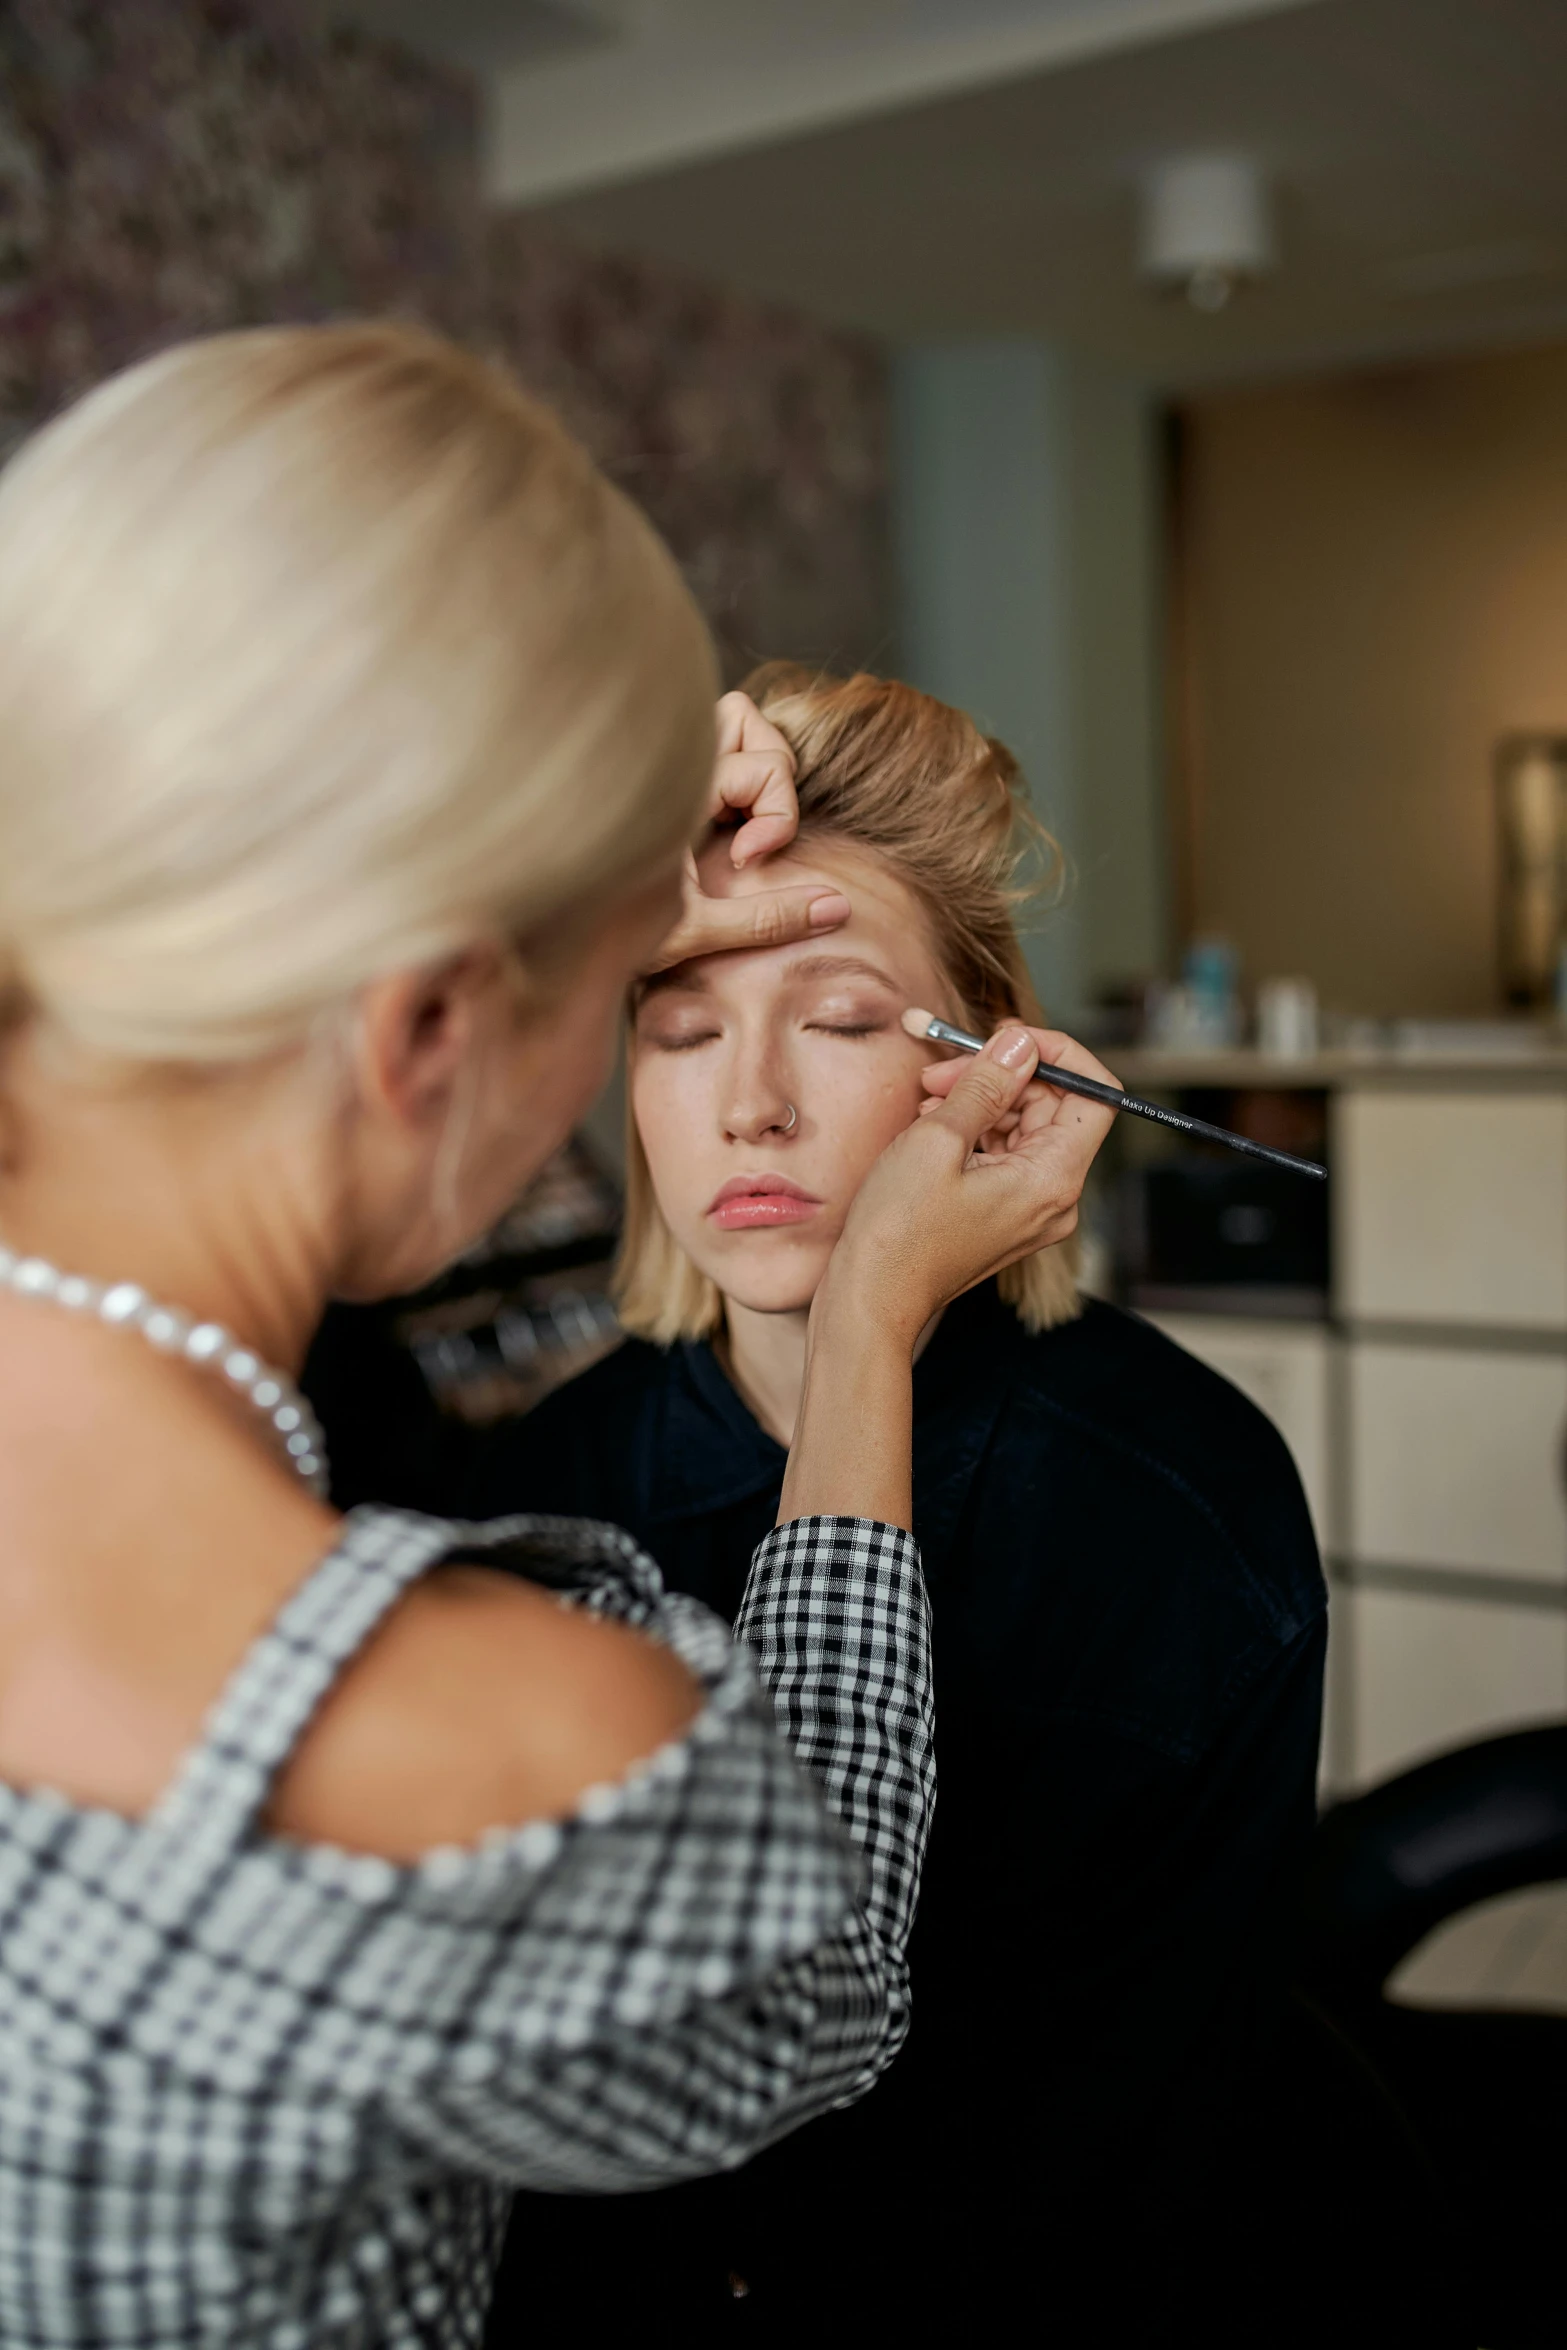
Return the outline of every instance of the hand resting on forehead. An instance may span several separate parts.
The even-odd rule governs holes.
[[[717,705],[717,753],[708,813],[716,829],[712,845],[717,854],[704,879],[695,854],[687,854],[682,915],[649,967],[657,972],[695,956],[755,944],[773,944],[834,930],[847,916],[849,906],[837,889],[779,874],[741,894],[728,892],[712,878],[713,872],[741,875],[793,840],[798,820],[793,754],[786,740],[742,691],[725,694]]]

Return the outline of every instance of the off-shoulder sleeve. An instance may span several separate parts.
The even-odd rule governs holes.
[[[423,1994],[387,2099],[401,2130],[440,2159],[524,2186],[607,2191],[652,2185],[735,2164],[811,2115],[863,2093],[895,2054],[909,2023],[905,1950],[935,1793],[928,1618],[916,1545],[904,1531],[857,1519],[803,1519],[776,1530],[757,1551],[734,1643],[714,1616],[663,1586],[628,1538],[574,1525],[580,1555],[564,1580],[573,1595],[665,1638],[706,1685],[707,1702],[688,1732],[614,1786],[588,1791],[571,1820],[508,1832],[475,1851],[430,1854],[410,1875],[400,1917],[428,1943],[416,1972]],[[556,1540],[566,1529],[531,1521],[529,1536]]]

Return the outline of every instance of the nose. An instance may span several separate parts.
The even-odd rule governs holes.
[[[784,1073],[771,1065],[771,1056],[756,1056],[739,1054],[730,1073],[729,1099],[723,1112],[722,1125],[727,1138],[754,1146],[795,1134],[800,1116],[785,1092]]]
[[[758,1145],[770,1137],[781,1139],[793,1135],[798,1126],[798,1112],[792,1103],[780,1098],[767,1104],[757,1104],[732,1108],[724,1120],[725,1132],[732,1139]]]

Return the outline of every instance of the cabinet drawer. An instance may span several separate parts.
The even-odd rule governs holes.
[[[1567,1329],[1567,1101],[1559,1097],[1450,1091],[1413,1094],[1348,1093],[1335,1104],[1333,1233],[1336,1309],[1347,1318],[1488,1324],[1506,1327]]]
[[[1347,1552],[1352,1559],[1451,1568],[1554,1581],[1567,1580],[1567,1504],[1562,1493],[1561,1444],[1567,1421],[1567,1362],[1559,1358],[1363,1341],[1346,1346],[1345,1375],[1348,1464]]]
[[[1350,1784],[1362,1786],[1443,1750],[1496,1732],[1567,1714],[1567,1614],[1529,1607],[1484,1605],[1439,1597],[1362,1588],[1337,1590],[1333,1599],[1332,1662],[1336,1702],[1348,1729]]]
[[[1272,1420],[1289,1447],[1304,1488],[1319,1547],[1332,1549],[1330,1453],[1333,1341],[1322,1327],[1215,1315],[1159,1313],[1147,1317],[1179,1345],[1233,1383]]]

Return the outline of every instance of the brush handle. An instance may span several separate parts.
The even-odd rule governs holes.
[[[1137,1097],[1118,1088],[1042,1062],[1037,1074],[1039,1081],[1055,1089],[1089,1099],[1114,1110],[1134,1115],[1184,1134],[1219,1143],[1239,1153],[1323,1181],[1329,1172],[1325,1166],[1264,1145],[1184,1113]],[[928,1038],[974,1054],[983,1050],[985,1041],[940,1020],[932,1020],[927,1031]]]

